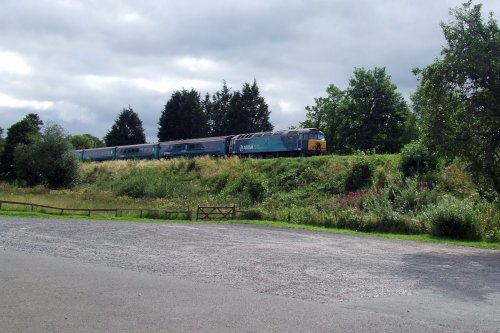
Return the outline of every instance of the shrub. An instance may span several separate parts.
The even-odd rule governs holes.
[[[147,183],[147,179],[140,174],[139,174],[134,170],[125,177],[122,177],[116,184],[116,192],[120,195],[125,196],[129,196],[135,198],[141,198],[145,196],[146,192]]]
[[[276,187],[280,189],[286,191],[296,189],[298,186],[298,176],[296,170],[286,169],[282,171],[284,172],[278,174],[274,176],[275,182],[274,187]]]
[[[417,234],[425,232],[425,228],[418,220],[391,210],[381,210],[376,213],[376,225],[374,231],[381,232],[393,233],[412,234]]]
[[[373,216],[375,220],[375,223],[370,231],[395,233],[412,234],[421,233],[425,231],[425,225],[421,224],[418,220],[395,210],[390,200],[388,199],[389,195],[389,190],[369,192],[363,201],[362,204],[363,209]]]
[[[245,172],[241,177],[236,180],[229,190],[230,194],[240,197],[243,202],[251,204],[259,203],[263,201],[266,195],[266,188],[265,183],[259,174],[252,172]]]
[[[371,215],[367,214],[362,214],[356,211],[352,210],[348,210],[346,211],[341,211],[337,214],[336,218],[337,224],[336,222],[338,228],[350,229],[360,231],[371,231],[376,223],[376,220]]]
[[[347,175],[345,183],[345,192],[353,192],[362,188],[370,184],[373,173],[373,169],[371,164],[365,159],[358,158],[352,165],[350,170]]]
[[[336,201],[335,202],[335,208],[339,210],[354,209],[354,210],[359,209],[361,208],[362,204],[362,202],[368,192],[368,190],[364,189],[365,190],[361,190],[354,192],[350,192],[345,195],[338,197]]]
[[[473,196],[476,191],[476,187],[473,182],[472,178],[467,168],[467,164],[466,164],[458,159],[455,159],[452,163],[444,168],[440,175],[439,180],[439,188],[444,191],[451,193],[456,196],[464,198]]]
[[[193,190],[191,183],[181,183],[179,176],[166,171],[166,173],[156,169],[146,168],[148,169],[133,169],[118,179],[113,182],[112,186],[119,195],[124,195],[136,198],[162,198],[187,197],[191,195]]]
[[[224,173],[219,175],[218,175],[208,179],[207,184],[209,187],[209,191],[214,194],[218,194],[222,192],[226,187],[228,183],[229,179],[229,173]]]
[[[429,189],[428,183],[424,182],[420,182],[415,178],[406,178],[399,187],[392,187],[390,190],[389,198],[392,202],[393,208],[400,213],[409,214],[416,214],[424,210],[428,205],[437,203],[437,193]]]
[[[20,144],[16,147],[14,154],[15,166],[16,175],[20,181],[32,186],[42,183],[53,189],[62,188],[69,188],[75,186],[79,178],[79,163],[76,156],[73,152],[73,148],[62,127],[54,124],[45,126],[42,133],[39,137],[34,138],[32,143],[28,145]]]
[[[288,222],[292,223],[319,226],[331,225],[332,223],[331,218],[327,215],[318,211],[319,210],[309,207],[295,207],[291,209],[290,208],[289,213]]]
[[[332,175],[324,182],[322,187],[322,191],[328,194],[344,194],[345,192],[346,184],[347,172],[343,171],[339,172]]]
[[[262,220],[263,218],[263,213],[257,210],[245,210],[247,211],[242,211],[240,214],[241,219],[248,220]]]
[[[484,231],[480,222],[476,217],[476,212],[472,203],[466,200],[458,200],[454,198],[447,198],[434,207],[428,212],[427,217],[432,227],[432,233],[437,236],[441,236],[465,240],[482,240]]]
[[[436,159],[423,144],[421,141],[417,140],[405,145],[401,151],[401,159],[400,168],[404,175],[408,177],[417,174],[423,174],[436,169],[437,163]]]
[[[481,221],[485,231],[485,240],[492,242],[500,242],[500,202],[491,202],[481,201],[476,206],[477,218]]]

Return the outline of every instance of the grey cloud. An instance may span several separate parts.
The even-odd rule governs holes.
[[[295,125],[305,117],[304,106],[312,104],[314,98],[322,95],[330,83],[345,89],[355,67],[385,66],[399,90],[407,99],[416,86],[416,80],[411,73],[412,68],[427,65],[437,57],[444,42],[438,22],[449,20],[448,9],[457,5],[455,1],[424,1],[398,0],[379,2],[364,0],[355,1],[285,0],[253,1],[130,1],[93,0],[89,1],[3,0],[0,9],[0,50],[18,53],[34,69],[28,76],[0,72],[0,93],[21,101],[50,101],[54,107],[39,111],[30,107],[11,107],[0,104],[0,126],[6,128],[29,112],[38,111],[43,119],[58,122],[72,133],[89,133],[102,137],[111,126],[119,111],[130,104],[139,114],[144,123],[148,138],[155,139],[160,112],[174,89],[195,87],[202,95],[220,89],[224,78],[233,89],[240,89],[242,83],[257,79],[262,92],[273,111],[271,119],[277,129]],[[500,12],[500,4],[492,0],[483,1],[486,11]],[[78,116],[67,116],[72,113],[88,114],[89,121],[85,122]]]

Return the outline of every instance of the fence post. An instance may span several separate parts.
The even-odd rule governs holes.
[[[197,207],[196,220],[198,220],[199,216],[200,206],[198,205]]]
[[[2,201],[0,199],[0,211],[2,208]]]
[[[63,209],[61,207],[60,211],[60,215],[63,215]]]
[[[91,211],[92,210],[88,209],[88,216],[90,216]]]
[[[118,208],[116,208],[115,211],[115,217],[118,217]]]
[[[233,203],[232,216],[233,221],[235,218],[236,211],[236,207]]]
[[[34,208],[33,204],[31,204],[31,210],[33,213]]]

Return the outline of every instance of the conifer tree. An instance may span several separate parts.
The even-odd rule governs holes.
[[[158,136],[159,141],[166,141],[182,139],[199,138],[207,135],[207,120],[202,108],[202,104],[199,93],[195,89],[187,90],[183,89],[180,91],[175,91],[165,106],[160,116]]]
[[[123,109],[116,120],[115,123],[104,138],[107,147],[124,145],[141,144],[145,143],[145,135],[141,120],[136,112],[130,107],[127,109]]]

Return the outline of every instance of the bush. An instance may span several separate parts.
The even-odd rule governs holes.
[[[323,183],[322,190],[323,191],[328,194],[343,194],[345,193],[347,173],[344,170],[343,172],[339,172],[332,175]]]
[[[321,212],[314,208],[308,207],[294,207],[289,210],[289,215],[287,219],[288,222],[297,224],[301,224],[317,226],[327,226],[331,227],[334,223],[333,222],[333,218],[327,214]]]
[[[376,220],[371,215],[367,214],[361,214],[360,212],[352,210],[348,210],[346,211],[341,211],[337,214],[336,219],[337,223],[336,224],[338,228],[349,229],[359,231],[369,231],[373,230],[375,223],[376,225]]]
[[[426,207],[437,202],[437,193],[429,189],[428,183],[424,182],[420,182],[415,178],[406,178],[399,187],[392,187],[390,190],[389,198],[392,202],[392,206],[397,212],[405,214],[412,214],[414,215],[426,209]]]
[[[351,167],[350,171],[348,172],[347,177],[345,183],[345,192],[353,192],[365,187],[370,184],[373,173],[373,169],[371,164],[367,160],[363,159],[357,159]]]
[[[432,235],[441,236],[465,240],[482,240],[484,235],[483,227],[480,222],[476,217],[476,211],[473,204],[469,201],[463,200],[458,200],[454,198],[447,198],[431,209],[427,215],[432,228]]]
[[[51,124],[45,127],[40,137],[35,137],[33,143],[28,145],[20,144],[16,147],[14,154],[16,176],[20,181],[25,183],[30,186],[44,184],[53,189],[62,188],[69,188],[75,186],[79,178],[79,163],[73,151],[73,148],[61,126]]]
[[[191,184],[187,182],[183,184],[178,176],[168,172],[166,173],[156,169],[132,169],[121,177],[113,182],[112,186],[119,195],[129,196],[135,198],[162,198],[167,199],[181,197],[189,197],[192,193],[193,189]]]
[[[477,191],[476,187],[473,182],[472,178],[467,168],[467,164],[456,158],[452,163],[444,168],[440,175],[439,180],[439,186],[440,190],[450,193],[458,197],[464,198],[473,196]]]
[[[369,193],[363,201],[362,205],[365,210],[374,217],[375,222],[371,231],[408,234],[415,234],[425,232],[425,225],[421,224],[418,220],[398,211],[394,210],[393,204],[389,199],[388,189],[384,191],[374,192]]]
[[[436,159],[423,144],[421,141],[417,140],[405,145],[401,151],[401,159],[400,168],[404,175],[408,177],[417,174],[423,174],[436,169],[437,165],[437,161]]]
[[[209,192],[214,194],[218,194],[222,192],[226,187],[228,183],[229,179],[229,173],[223,173],[207,180],[207,184],[209,188]]]
[[[263,213],[257,210],[245,210],[247,211],[242,211],[240,214],[240,218],[246,220],[262,220],[263,218]]]
[[[425,228],[418,220],[391,210],[383,210],[377,212],[376,217],[376,225],[373,231],[390,233],[411,234],[417,234],[425,232]]]
[[[240,197],[243,202],[251,204],[260,203],[263,201],[266,195],[266,188],[265,183],[259,174],[252,172],[246,172],[239,177],[229,190],[230,194]]]
[[[483,201],[476,204],[477,217],[482,223],[484,227],[485,235],[485,239],[490,242],[500,242],[500,202],[489,202]]]

